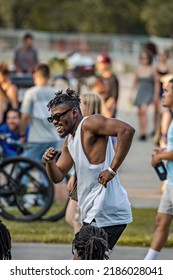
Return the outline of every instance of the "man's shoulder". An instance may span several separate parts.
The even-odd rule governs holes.
[[[16,46],[14,51],[16,52],[14,53],[20,52],[22,50],[22,46],[20,45],[18,45]]]
[[[51,93],[56,91],[57,90],[50,86],[39,86],[35,85],[31,87],[26,90],[25,93],[29,94],[33,93],[31,94],[38,94],[38,92],[44,92],[42,93],[47,92],[51,92]]]
[[[33,86],[29,88],[25,91],[24,98],[27,96],[31,96],[37,94],[37,86]]]
[[[37,87],[35,95],[38,95],[39,99],[42,100],[46,100],[50,101],[49,100],[55,97],[55,94],[57,91],[55,88],[48,85],[47,86],[39,87]]]
[[[114,73],[112,73],[110,77],[110,80],[118,82],[117,81],[119,80],[117,75]]]
[[[31,46],[30,50],[33,52],[37,53],[37,51],[36,47],[32,46]]]
[[[88,116],[83,120],[82,127],[83,130],[91,130],[95,127],[97,127],[100,123],[104,121],[105,117],[104,119],[103,115],[99,114],[94,114],[96,115],[92,115]]]
[[[99,114],[92,114],[94,115],[90,115],[83,118],[83,125],[85,123],[89,123],[95,121],[101,120],[103,117],[103,115]]]
[[[53,93],[57,92],[57,89],[54,87],[50,85],[48,85],[42,88],[46,90],[44,91],[48,91],[52,93],[53,91]]]
[[[55,92],[58,91],[54,88],[50,86],[46,86],[42,87],[38,86],[34,86],[26,90],[24,97],[26,99],[28,99],[33,100],[31,99],[38,100],[47,100],[49,101],[50,99],[55,97]]]

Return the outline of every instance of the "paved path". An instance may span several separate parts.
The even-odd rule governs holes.
[[[122,76],[120,80],[121,88],[119,107],[120,108],[118,118],[131,124],[136,130],[133,143],[130,151],[122,166],[119,171],[119,176],[122,184],[127,191],[133,207],[146,207],[157,208],[160,198],[160,193],[159,191],[161,184],[150,164],[151,154],[154,147],[151,137],[145,142],[138,141],[139,131],[138,132],[137,115],[135,109],[129,114],[126,113],[127,103],[127,98],[131,81],[131,75],[126,76]],[[13,244],[13,259],[71,259],[71,245],[36,244]],[[128,247],[122,247],[118,246],[112,254],[111,259],[143,259],[148,248]],[[164,249],[160,257],[162,259],[173,259],[173,249]],[[149,110],[149,131],[152,132],[152,109]]]
[[[119,176],[121,183],[127,191],[131,202],[133,207],[141,208],[157,207],[160,199],[160,189],[162,182],[158,178],[155,172],[150,163],[152,153],[154,146],[150,137],[147,142],[141,142],[137,140],[138,134],[137,130],[132,145],[130,151],[125,160],[119,171]],[[129,121],[133,120],[134,116],[129,116]]]
[[[71,245],[69,244],[48,244],[28,243],[15,243],[12,248],[12,252],[13,260],[68,260],[72,259],[71,249]],[[115,247],[115,248],[110,256],[110,260],[143,260],[148,248],[144,247],[136,247],[120,246]],[[166,249],[164,248],[159,258],[161,260],[173,260],[173,249]]]
[[[139,134],[137,115],[136,107],[129,113],[127,113],[127,109],[128,105],[127,100],[132,79],[132,75],[125,75],[120,78],[121,92],[120,91],[119,111],[118,118],[132,125],[136,130],[133,142],[130,151],[125,160],[119,172],[119,176],[122,184],[128,192],[129,196],[131,202],[133,207],[157,207],[160,199],[160,189],[161,183],[158,178],[150,164],[151,156],[154,146],[151,136],[150,138],[149,136],[146,142],[142,142],[138,140]],[[150,134],[152,130],[152,115],[153,113],[152,108],[149,108],[148,117],[148,133]]]

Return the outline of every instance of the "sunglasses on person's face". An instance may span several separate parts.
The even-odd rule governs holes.
[[[51,123],[53,123],[54,120],[58,122],[59,122],[61,117],[73,109],[68,109],[68,110],[62,113],[58,113],[52,116],[47,118],[47,120]]]

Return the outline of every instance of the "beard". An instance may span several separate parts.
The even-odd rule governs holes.
[[[63,139],[68,135],[72,133],[73,129],[73,123],[69,121],[65,121],[63,125],[63,129],[61,133],[58,133],[61,139],[62,137]]]

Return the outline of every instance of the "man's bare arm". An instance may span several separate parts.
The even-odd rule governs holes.
[[[83,129],[94,135],[109,136],[116,136],[117,138],[117,144],[116,153],[113,158],[112,162],[110,164],[109,168],[101,172],[98,177],[98,182],[106,187],[107,183],[115,176],[117,170],[125,158],[130,148],[135,130],[134,129],[134,128],[129,125],[128,124],[116,119],[108,119],[102,116],[96,115],[95,116],[91,116],[86,119],[83,124]],[[112,171],[110,173],[110,167]]]
[[[58,183],[63,180],[63,179],[72,167],[73,165],[73,161],[68,151],[68,149],[66,146],[66,141],[65,143],[62,152],[57,162],[56,163],[56,159],[58,152],[58,151],[53,148],[50,147],[50,148],[46,150],[42,158],[43,164],[44,162],[46,166],[46,170],[49,177],[54,183]]]
[[[102,116],[96,115],[95,116],[91,116],[87,118],[83,124],[84,129],[87,130],[96,135],[109,136],[116,136],[117,138],[117,143],[116,154],[113,159],[111,164],[111,168],[116,171],[119,167],[125,158],[129,150],[132,143],[133,136],[135,132],[135,130],[133,127],[126,123],[116,119],[109,119]]]

